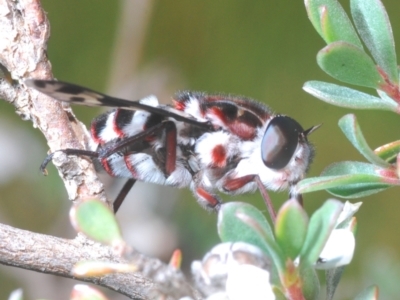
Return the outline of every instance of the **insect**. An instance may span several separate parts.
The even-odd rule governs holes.
[[[273,114],[266,105],[247,98],[227,95],[187,91],[177,93],[173,98],[173,105],[160,105],[155,95],[136,101],[132,101],[112,97],[72,84],[58,81],[26,80],[26,85],[58,100],[81,105],[118,107],[95,118],[91,125],[91,135],[95,145],[90,150],[70,149],[59,150],[68,155],[80,155],[89,157],[106,171],[110,176],[129,178],[121,200],[118,196],[113,209],[117,211],[125,195],[136,180],[181,188],[189,187],[200,204],[205,208],[218,209],[221,203],[216,191],[231,194],[240,194],[254,191],[258,188],[268,203],[269,200],[266,189],[279,190],[289,189],[291,196],[300,197],[294,194],[294,185],[303,178],[310,165],[314,152],[313,146],[308,142],[307,136],[319,126],[314,126],[306,130],[296,121],[288,116]],[[43,172],[55,153],[51,153],[43,162],[41,168]]]

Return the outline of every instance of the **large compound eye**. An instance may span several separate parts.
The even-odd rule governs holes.
[[[266,129],[261,145],[261,154],[263,162],[268,168],[275,169],[282,169],[289,163],[297,147],[299,139],[299,134],[304,131],[300,124],[291,118],[286,116],[277,116],[271,120]]]

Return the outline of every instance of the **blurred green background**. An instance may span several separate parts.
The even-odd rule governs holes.
[[[48,52],[56,78],[72,82],[114,95],[135,99],[152,93],[167,102],[175,91],[185,89],[246,95],[266,103],[275,111],[292,116],[306,128],[323,122],[323,127],[309,137],[318,151],[308,176],[316,176],[327,166],[333,162],[345,160],[364,160],[341,133],[337,125],[338,118],[348,113],[355,113],[371,148],[398,139],[399,116],[389,112],[357,111],[334,107],[317,100],[303,91],[302,86],[306,80],[335,81],[321,71],[316,64],[316,53],[325,45],[309,23],[302,1],[285,0],[249,1],[238,0],[168,1],[81,1],[77,0],[61,1],[43,0],[42,4],[50,19],[51,31]],[[67,238],[75,237],[68,220],[69,203],[63,186],[54,167],[49,166],[49,177],[42,177],[38,168],[48,149],[41,132],[32,128],[32,123],[21,121],[14,113],[13,106],[0,101],[0,137],[3,155],[0,164],[0,221],[12,226]],[[189,192],[142,183],[135,188],[119,214],[125,236],[139,249],[146,253],[167,261],[173,250],[180,247],[183,251],[184,269],[188,271],[191,260],[201,258],[207,250],[218,242],[216,231],[216,216],[201,209]],[[400,253],[398,190],[393,189],[361,199],[364,203],[357,215],[359,226],[355,256],[351,265],[346,269],[336,299],[351,299],[360,290],[375,282],[380,285],[383,299],[395,299],[400,293]],[[12,268],[0,265],[0,298],[5,299],[12,290],[20,287],[24,289],[26,298],[67,299],[74,281]],[[400,7],[399,0],[383,0],[392,24],[396,42],[400,42],[400,19],[397,15]],[[305,208],[310,214],[331,196],[324,192],[305,194]],[[85,124],[102,111],[93,108],[73,109]],[[223,198],[228,201],[242,200],[248,201],[264,210],[260,194]],[[113,184],[107,176],[103,176],[109,196],[115,197],[122,180]],[[270,193],[278,208],[287,197],[287,193]],[[106,291],[110,298],[117,299],[117,294]],[[349,4],[347,0],[341,2],[348,12]]]

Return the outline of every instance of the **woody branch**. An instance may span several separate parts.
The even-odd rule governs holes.
[[[46,48],[49,35],[49,22],[38,0],[0,0],[0,63],[4,71],[10,75],[0,79],[0,97],[15,106],[16,112],[23,120],[28,120],[43,133],[51,151],[68,148],[83,149],[87,143],[89,137],[85,126],[75,118],[70,108],[46,96],[25,87],[22,83],[23,78],[52,79],[51,65],[47,57]],[[83,238],[68,240],[17,229],[0,223],[0,263],[21,268],[63,276],[72,278],[71,271],[73,264],[82,259],[97,258],[104,260],[118,261],[121,259],[111,254],[108,247],[98,245]],[[104,286],[135,299],[144,299],[156,291],[170,299],[176,299],[182,296],[192,294],[189,286],[180,272],[172,272],[158,260],[145,258],[136,252],[140,272],[135,274],[117,274],[103,278],[86,278],[80,279]],[[102,186],[91,163],[85,159],[77,157],[60,157],[55,163],[61,177],[64,182],[70,200],[77,202],[87,198],[96,198],[108,202]],[[155,280],[156,277],[167,280],[162,282]]]

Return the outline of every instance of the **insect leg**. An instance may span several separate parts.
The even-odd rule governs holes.
[[[276,213],[273,207],[271,200],[267,191],[265,187],[262,183],[258,175],[248,175],[241,177],[227,180],[223,188],[227,191],[234,191],[238,189],[251,182],[255,182],[263,198],[266,205],[272,221],[275,223],[276,217]]]
[[[177,137],[177,131],[175,123],[171,121],[166,121],[168,122],[164,122],[164,128],[166,136],[165,143],[166,151],[165,172],[169,175],[175,170],[176,164],[176,159]]]
[[[106,159],[109,156],[135,143],[148,139],[152,135],[164,130],[165,132],[165,139],[166,157],[164,169],[166,176],[170,175],[175,169],[176,161],[177,133],[176,127],[174,122],[170,121],[165,121],[150,128],[138,134],[131,137],[126,138],[110,148],[106,148],[106,151],[99,155],[100,160]],[[116,213],[123,202],[126,196],[136,181],[136,178],[129,178],[118,195],[113,204],[114,213]]]
[[[62,152],[66,154],[67,155],[86,156],[94,158],[96,158],[100,155],[97,152],[85,150],[77,149],[61,149],[63,150],[58,150],[50,154],[45,158],[40,167],[40,171],[45,175],[47,175],[47,172],[46,167],[48,164],[53,158],[54,154],[58,152]]]
[[[113,203],[113,206],[114,214],[116,214],[123,201],[124,201],[127,195],[135,183],[136,181],[135,179],[131,178],[132,179],[128,179],[121,190]]]
[[[165,145],[166,149],[165,172],[168,177],[175,169],[176,161],[177,133],[175,122],[169,121],[165,121],[150,128],[134,136],[125,139],[111,147],[103,149],[106,151],[101,151],[100,153],[92,151],[76,149],[66,149],[58,150],[48,155],[42,163],[40,169],[43,174],[47,175],[46,167],[53,157],[55,153],[62,152],[67,155],[88,156],[94,158],[98,158],[100,161],[134,143],[147,139],[150,135],[155,134],[161,131],[165,130]],[[136,181],[137,180],[132,178],[127,181],[115,200],[113,206],[115,214],[116,213],[130,190]]]
[[[259,176],[257,175],[255,175],[255,182],[256,182],[262,196],[269,212],[272,221],[275,225],[276,217],[276,213],[271,200],[267,191],[265,187],[262,183]]]
[[[112,146],[104,149],[106,150],[99,155],[99,160],[103,159],[113,154],[126,148],[135,143],[145,140],[149,139],[149,136],[153,135],[160,132],[165,131],[165,137],[166,158],[165,162],[164,171],[167,176],[171,174],[175,170],[176,164],[177,131],[176,126],[173,121],[164,121],[140,133],[130,137],[124,139]]]
[[[221,203],[221,201],[218,196],[210,192],[205,188],[201,186],[196,186],[192,189],[200,205],[204,207],[206,209],[210,209],[214,211],[218,211],[220,207]]]

